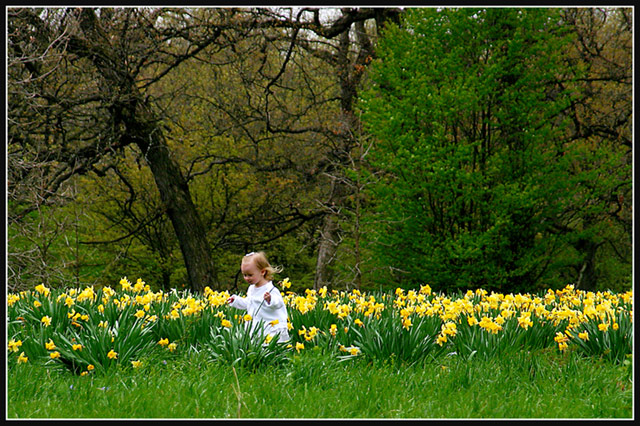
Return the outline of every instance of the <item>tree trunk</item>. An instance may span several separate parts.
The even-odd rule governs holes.
[[[331,284],[333,280],[333,271],[330,265],[336,253],[339,242],[339,227],[337,214],[329,213],[324,218],[320,235],[320,242],[318,248],[318,252],[314,286],[316,290]]]
[[[206,236],[207,232],[192,201],[188,185],[177,163],[173,160],[165,139],[161,122],[144,99],[126,63],[120,60],[110,45],[98,17],[93,9],[81,9],[79,19],[80,26],[86,38],[72,38],[68,46],[69,50],[78,55],[90,59],[102,77],[103,91],[111,95],[114,103],[108,109],[113,118],[114,127],[124,124],[125,130],[120,136],[120,146],[135,144],[140,150],[151,170],[164,206],[172,224],[182,252],[189,279],[190,288],[194,291],[202,291],[206,285],[218,286]]]
[[[172,158],[161,129],[155,125],[153,120],[138,117],[134,117],[134,121],[126,124],[129,135],[134,135],[135,142],[141,151],[154,177],[161,198],[176,234],[188,274],[191,289],[195,291],[203,291],[205,286],[218,287],[217,279],[206,236],[207,232],[192,201],[188,185],[178,165]]]
[[[339,129],[336,134],[337,147],[331,154],[328,167],[328,174],[331,180],[332,191],[327,203],[329,212],[325,216],[320,234],[314,288],[318,289],[331,283],[333,278],[331,263],[335,258],[340,242],[339,230],[341,217],[339,208],[335,210],[334,206],[344,206],[346,198],[354,191],[348,184],[349,179],[344,175],[344,169],[350,167],[351,150],[357,145],[353,135],[357,133],[359,122],[353,111],[353,103],[357,96],[358,85],[361,79],[366,65],[371,61],[373,53],[372,43],[366,33],[364,22],[355,22],[357,36],[358,56],[352,61],[349,56],[351,46],[350,31],[350,25],[339,36],[338,50],[335,55],[335,65],[340,87],[340,106]]]
[[[576,288],[586,291],[595,291],[597,286],[597,279],[595,265],[595,256],[597,251],[601,244],[587,239],[580,239],[576,245],[576,249],[583,253],[585,257],[581,266],[576,284]]]

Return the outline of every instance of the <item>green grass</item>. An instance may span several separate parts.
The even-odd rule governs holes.
[[[573,352],[560,354],[556,351],[542,350],[491,358],[473,357],[467,360],[445,355],[422,364],[404,365],[377,361],[373,364],[358,358],[345,361],[317,349],[302,352],[280,367],[268,366],[253,370],[212,362],[203,354],[185,353],[163,362],[166,352],[160,352],[145,360],[145,365],[138,369],[119,367],[109,375],[78,376],[66,370],[56,370],[33,364],[10,364],[8,371],[7,417],[12,419],[61,418],[142,418],[447,418],[631,418],[633,413],[631,367],[593,358],[584,358]]]

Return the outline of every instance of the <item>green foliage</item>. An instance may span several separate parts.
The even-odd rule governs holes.
[[[577,227],[570,223],[559,231],[558,225],[568,213],[589,206],[583,217],[595,217],[608,206],[604,198],[614,184],[592,185],[589,196],[580,190],[583,184],[597,182],[609,165],[576,173],[575,164],[590,164],[591,151],[582,152],[580,146],[566,143],[569,122],[562,117],[573,96],[557,82],[563,71],[562,53],[569,40],[555,9],[408,9],[401,26],[388,28],[378,47],[379,60],[372,65],[372,87],[363,94],[359,105],[367,131],[376,138],[370,159],[372,168],[381,178],[371,190],[366,237],[380,273],[378,282],[393,281],[410,288],[427,281],[436,289],[451,290],[467,287],[514,291],[528,291],[563,285],[559,274],[566,266],[554,258],[566,255],[574,239],[586,232],[595,235],[602,223],[593,221]],[[582,254],[569,265],[580,267],[585,258]],[[620,154],[609,150],[605,158],[620,158]]]
[[[458,325],[456,337],[452,339],[452,345],[457,355],[464,358],[481,357],[486,358],[505,357],[512,356],[518,353],[539,350],[553,346],[556,333],[564,330],[566,326],[566,321],[554,324],[534,316],[532,320],[532,325],[526,328],[519,325],[519,320],[515,317],[508,318],[501,325],[499,335],[484,328],[469,325],[468,321],[463,321]]]
[[[209,339],[203,342],[202,349],[212,361],[227,365],[237,366],[254,371],[262,367],[281,365],[289,360],[288,342],[279,342],[277,337],[268,338],[261,332],[250,333],[242,324],[229,327],[211,327]]]
[[[351,326],[355,336],[353,344],[360,348],[364,357],[369,359],[386,362],[395,362],[411,364],[439,358],[448,348],[437,344],[436,339],[443,321],[438,317],[420,317],[414,318],[410,327],[404,327],[400,316],[396,312],[386,311],[381,315],[379,319],[365,320],[362,326]]]
[[[633,324],[629,316],[618,313],[607,321],[603,321],[595,316],[571,332],[576,347],[578,352],[586,356],[600,356],[610,361],[616,362],[620,364],[633,352]]]

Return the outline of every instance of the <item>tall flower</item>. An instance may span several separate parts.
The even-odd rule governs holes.
[[[20,340],[16,341],[13,339],[11,339],[8,343],[8,347],[11,351],[16,352],[17,352],[19,347],[22,345],[22,341]]]
[[[50,293],[50,289],[45,286],[43,285],[45,284],[41,284],[37,286],[36,285],[35,289],[37,292],[45,296],[46,297],[48,297]]]
[[[525,311],[518,318],[518,322],[519,326],[525,329],[525,330],[529,328],[527,327],[533,326],[533,323],[530,318],[531,312]]]
[[[292,287],[288,277],[282,281],[282,288],[285,289]]]
[[[330,329],[330,334],[334,337],[336,336],[337,330],[337,325],[335,324],[331,324]]]
[[[122,290],[125,291],[130,289],[131,288],[131,284],[126,277],[123,277],[120,281],[120,285],[122,286]]]
[[[412,324],[411,319],[408,317],[404,317],[402,320],[402,324],[403,328],[407,329],[408,331]]]

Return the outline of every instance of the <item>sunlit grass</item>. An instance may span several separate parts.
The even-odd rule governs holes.
[[[14,365],[9,371],[8,418],[331,418],[629,418],[632,414],[631,368],[579,356],[574,353],[561,354],[538,352],[492,359],[474,358],[467,360],[452,356],[440,360],[411,366],[379,362],[374,365],[357,358],[342,363],[316,349],[295,356],[289,364],[278,367],[269,366],[256,371],[210,362],[203,356],[191,355],[177,357],[165,364],[160,357],[140,369],[117,369],[109,376],[80,376],[35,365]]]

